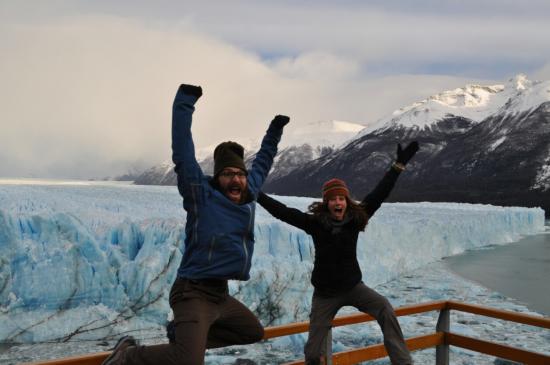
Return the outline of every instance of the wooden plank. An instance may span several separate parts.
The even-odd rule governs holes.
[[[22,365],[100,365],[106,359],[110,352],[101,352],[97,353],[83,355],[51,360],[47,361],[43,361],[21,364]]]
[[[358,349],[350,350],[333,354],[332,360],[334,365],[348,365],[355,364],[360,362],[382,358],[388,356],[383,344],[378,344]],[[444,342],[445,333],[434,333],[432,334],[413,337],[406,340],[407,347],[411,351],[419,350],[436,346]],[[287,365],[303,365],[305,360],[300,360],[284,364]]]
[[[435,301],[429,302],[413,305],[403,306],[395,309],[395,314],[398,316],[403,316],[421,313],[437,310],[438,311],[447,308],[447,301],[443,300]]]
[[[450,345],[455,346],[506,359],[531,365],[546,365],[550,364],[550,356],[543,354],[495,343],[452,333],[447,333],[446,338]]]
[[[444,309],[452,309],[501,319],[550,329],[550,317],[540,317],[475,305],[452,301],[437,301],[422,304],[400,307],[395,310],[396,316],[402,316]],[[550,360],[548,356],[524,350],[515,349],[485,341],[473,339],[453,334],[455,341],[465,346],[477,346],[482,343],[490,347],[481,347],[493,352],[488,354],[507,358],[505,354],[511,353],[513,357],[507,357],[512,360],[526,362],[524,356],[533,356],[533,361],[527,363],[540,364],[549,364]],[[99,365],[108,356],[109,352],[98,353],[40,362],[29,363],[25,365]],[[300,322],[285,325],[270,327],[265,329],[264,339],[307,332],[309,328],[309,322]],[[341,326],[375,320],[370,316],[363,313],[352,314],[352,315],[337,317],[333,321],[333,326]],[[348,357],[348,361],[355,360],[355,356],[362,357],[362,349],[350,351],[350,355],[342,353],[343,357]],[[374,354],[380,354],[381,349],[377,347],[383,345],[374,345],[370,351]],[[409,340],[414,347],[415,340],[426,336],[421,336],[406,340],[409,347]],[[473,350],[477,348],[463,347]],[[334,356],[336,362],[338,353]],[[516,356],[523,356],[516,360]],[[542,357],[543,361],[536,360]],[[458,344],[452,344],[461,348]],[[433,346],[443,343],[439,342]],[[361,361],[372,359],[368,358]],[[382,355],[376,358],[386,356]]]
[[[403,316],[427,312],[429,311],[440,310],[446,308],[446,301],[434,301],[426,303],[414,305],[404,306],[395,309],[396,316]],[[357,313],[349,315],[337,317],[332,322],[334,327],[353,324],[371,321],[376,320],[371,316],[364,313]]]
[[[264,338],[265,339],[306,332],[309,330],[309,322],[299,322],[290,324],[270,327],[265,329]],[[440,310],[446,307],[446,301],[435,301],[426,303],[400,307],[394,310],[397,316],[402,316],[415,314],[429,311]],[[332,323],[334,327],[373,321],[373,317],[364,313],[357,313],[349,315],[341,316],[335,318]]]
[[[309,328],[309,322],[299,322],[283,325],[268,327],[264,329],[264,335],[263,339],[267,339],[279,337],[306,332],[308,332]]]
[[[94,354],[88,354],[80,356],[25,364],[26,365],[100,365],[103,360],[108,356],[109,352]],[[264,339],[268,339],[278,337],[306,332],[309,330],[309,322],[300,322],[265,328]],[[428,311],[439,310],[446,307],[446,301],[436,301],[426,303],[400,307],[395,310],[397,316],[401,316],[420,313]],[[365,322],[374,320],[374,318],[365,313],[358,313],[350,315],[337,317],[333,320],[333,326],[340,326]]]
[[[537,316],[514,312],[497,309],[494,308],[476,305],[453,301],[448,301],[449,308],[452,309],[475,314],[501,319],[514,322],[521,323],[544,328],[550,328],[550,318],[548,317]]]

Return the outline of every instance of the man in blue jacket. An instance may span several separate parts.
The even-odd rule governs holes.
[[[191,131],[192,116],[195,104],[202,94],[200,86],[180,85],[173,106],[172,133],[172,148],[179,191],[183,198],[183,207],[187,213],[185,251],[173,286],[170,293],[170,305],[174,313],[175,337],[169,344],[150,346],[138,346],[135,340],[129,336],[120,339],[111,355],[105,360],[104,365],[123,364],[203,364],[205,349],[232,345],[253,343],[262,339],[264,330],[261,324],[251,311],[228,293],[227,280],[248,280],[254,246],[254,220],[256,199],[272,165],[284,127],[289,121],[289,117],[277,115],[271,122],[249,171],[244,164],[244,148],[236,142],[224,142],[217,146],[214,152],[214,177],[204,175],[196,159]]]

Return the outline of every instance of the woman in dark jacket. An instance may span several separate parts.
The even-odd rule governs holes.
[[[371,193],[366,196],[359,205],[350,199],[349,191],[344,181],[332,178],[323,185],[323,201],[311,204],[307,213],[288,207],[261,192],[257,202],[276,218],[303,230],[312,236],[315,248],[315,258],[311,281],[314,287],[310,317],[309,337],[305,347],[306,364],[319,364],[324,343],[333,319],[341,307],[350,305],[375,317],[381,328],[384,338],[384,343],[392,364],[413,364],[392,306],[386,298],[367,286],[361,281],[362,275],[357,259],[356,250],[358,236],[365,228],[369,220],[389,195],[399,175],[405,168],[406,163],[412,158],[419,148],[417,142],[413,142],[404,149],[398,144],[396,161]]]

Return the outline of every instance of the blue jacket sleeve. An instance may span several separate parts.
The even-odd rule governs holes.
[[[277,153],[277,147],[282,135],[283,129],[272,122],[269,127],[262,141],[261,147],[259,151],[256,155],[249,173],[248,180],[249,188],[256,198],[272,166],[274,158]]]
[[[195,157],[195,150],[191,132],[192,116],[195,109],[194,105],[199,97],[185,93],[180,86],[180,88],[177,93],[173,104],[172,123],[172,159],[175,165],[175,170],[177,177],[178,189],[183,198],[190,197],[191,184],[200,184],[203,178],[203,173]]]

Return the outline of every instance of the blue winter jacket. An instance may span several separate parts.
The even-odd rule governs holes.
[[[254,246],[254,223],[256,199],[272,165],[283,130],[272,123],[269,127],[247,177],[248,188],[253,198],[251,202],[239,205],[228,199],[225,195],[210,184],[211,176],[204,175],[196,159],[191,131],[192,117],[197,97],[183,92],[179,90],[174,100],[172,124],[172,155],[178,182],[178,189],[183,198],[183,207],[187,213],[185,250],[178,272],[178,276],[191,279],[205,279],[210,278],[248,280]]]

